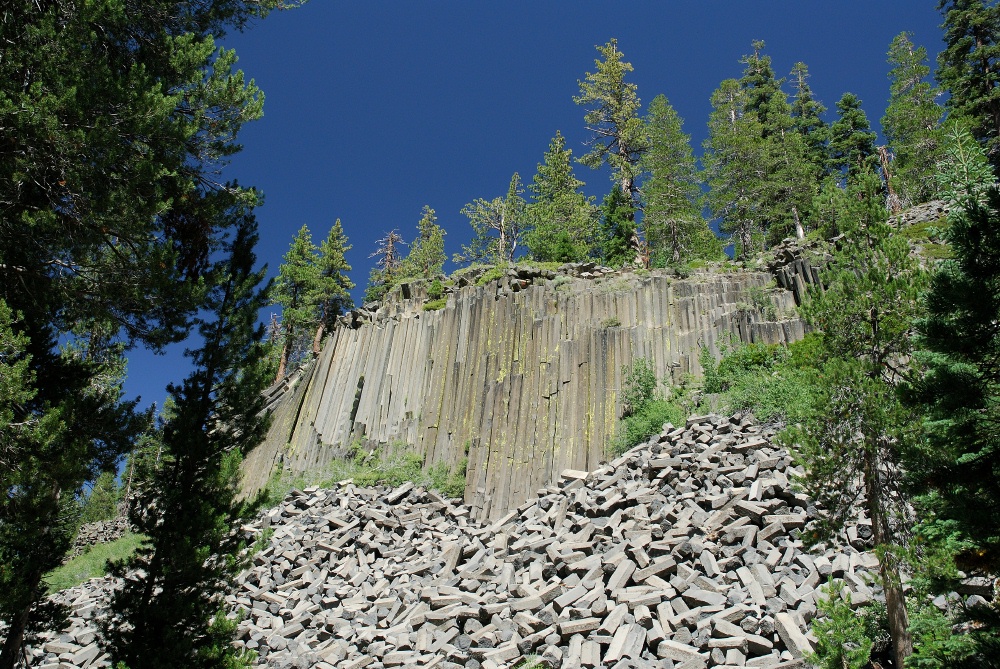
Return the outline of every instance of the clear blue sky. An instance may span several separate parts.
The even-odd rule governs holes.
[[[295,232],[306,223],[318,244],[339,217],[354,248],[348,255],[358,302],[367,280],[375,240],[394,228],[411,240],[424,204],[436,209],[450,255],[469,239],[469,226],[459,209],[470,200],[503,195],[513,171],[529,182],[556,129],[561,131],[577,156],[584,152],[583,109],[571,102],[581,78],[594,69],[595,47],[614,37],[635,70],[632,76],[644,105],[662,92],[679,112],[699,156],[706,131],[710,94],[724,78],[739,77],[752,40],[763,39],[777,75],[786,76],[797,60],[808,64],[814,93],[830,109],[846,90],[857,94],[876,129],[888,97],[886,53],[892,37],[905,30],[935,58],[942,44],[937,0],[677,0],[624,2],[512,0],[500,4],[454,0],[372,2],[313,0],[298,9],[275,13],[245,33],[228,35],[224,45],[237,50],[240,68],[265,91],[265,118],[245,127],[240,137],[244,148],[224,174],[265,192],[265,205],[257,211],[261,239],[257,254],[273,276]],[[167,381],[181,381],[187,367],[176,352],[158,358],[137,351],[130,366],[127,392],[161,404]],[[609,174],[579,166],[576,173],[599,200],[610,188]]]

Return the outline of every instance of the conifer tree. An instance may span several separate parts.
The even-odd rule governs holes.
[[[18,353],[0,364],[18,371],[19,387],[3,396],[0,459],[0,617],[10,625],[0,655],[0,669],[10,669],[18,658],[24,634],[38,628],[27,613],[42,594],[41,575],[60,562],[68,543],[64,511],[68,503],[131,448],[147,422],[131,403],[121,401],[120,381],[114,379],[124,348],[140,344],[155,349],[184,338],[207,285],[212,253],[233,224],[223,213],[235,200],[249,208],[259,199],[254,190],[219,181],[220,167],[240,149],[236,139],[243,123],[260,117],[263,99],[258,88],[235,69],[235,52],[216,48],[229,29],[243,29],[276,7],[296,4],[274,0],[177,4],[164,0],[142,2],[7,3],[0,15],[0,36],[5,46],[0,68],[0,120],[6,143],[0,155],[0,301],[11,311],[5,334],[23,343]],[[101,333],[98,343],[84,329]]]
[[[860,98],[849,92],[844,94],[836,104],[838,119],[831,124],[829,135],[829,171],[844,180],[852,176],[876,170],[878,160],[875,147],[876,134],[872,131],[866,115],[862,108]]]
[[[636,258],[636,250],[633,244],[633,240],[636,234],[635,207],[633,200],[618,188],[613,188],[605,197],[600,209],[601,221],[599,232],[601,261],[606,265],[613,267],[622,267],[631,264]]]
[[[802,234],[801,217],[807,209],[815,192],[819,174],[810,156],[806,138],[795,130],[795,121],[786,95],[781,87],[783,81],[775,78],[770,57],[762,54],[764,41],[753,41],[753,54],[744,57],[745,70],[739,84],[744,93],[744,113],[755,115],[759,124],[762,145],[760,221],[767,243],[772,244],[795,232]]]
[[[908,33],[904,32],[893,39],[888,53],[890,86],[889,104],[881,121],[882,128],[893,156],[891,178],[892,191],[898,194],[902,208],[930,200],[935,192],[934,176],[937,164],[943,157],[942,132],[939,123],[944,110],[936,101],[939,92],[926,81],[931,69],[926,63],[926,49],[914,47]]]
[[[981,142],[991,163],[996,170],[1000,164],[1000,43],[1000,7],[995,0],[939,0],[938,9],[944,13],[945,48],[938,54],[937,80],[949,94],[945,104],[951,119],[963,119],[971,128],[974,136]]]
[[[690,143],[690,135],[683,133],[682,120],[664,96],[659,94],[650,104],[646,122],[648,151],[643,157],[641,165],[647,176],[642,185],[643,216],[642,223],[645,238],[656,264],[679,263],[683,260],[697,257],[715,259],[721,254],[721,246],[701,214],[702,197],[700,176]]]
[[[646,148],[643,124],[639,116],[640,102],[635,84],[625,82],[625,76],[634,69],[618,49],[616,39],[612,39],[604,45],[596,47],[602,58],[595,60],[596,72],[586,74],[585,80],[579,81],[580,93],[573,101],[586,108],[585,123],[592,136],[590,141],[591,151],[578,159],[581,163],[595,169],[607,164],[613,171],[612,179],[629,198],[635,199],[638,192],[639,161]]]
[[[237,528],[241,505],[236,501],[241,458],[261,441],[266,429],[262,392],[267,382],[262,343],[263,327],[257,324],[258,312],[266,303],[266,291],[261,289],[264,272],[255,268],[256,223],[250,213],[238,208],[230,214],[238,220],[236,234],[227,242],[226,257],[211,268],[212,281],[202,314],[196,319],[203,346],[188,353],[196,368],[181,385],[169,388],[175,403],[172,415],[162,428],[163,462],[154,472],[155,485],[147,489],[130,520],[148,540],[133,557],[115,566],[115,574],[133,573],[112,596],[111,611],[104,632],[114,663],[122,662],[132,669],[164,669],[178,666],[227,669],[240,665],[241,657],[231,646],[236,625],[224,619],[224,595],[230,591],[240,564],[235,558],[243,543]]]
[[[402,238],[396,230],[392,230],[376,242],[376,249],[368,258],[377,258],[376,265],[370,270],[369,281],[365,293],[365,302],[382,300],[398,279],[402,263],[402,257],[400,248],[404,243]]]
[[[815,98],[812,90],[808,83],[809,73],[805,63],[799,62],[794,65],[791,73],[793,85],[795,89],[791,111],[795,129],[803,138],[805,142],[807,158],[813,165],[817,175],[825,175],[827,166],[827,146],[829,127],[821,117],[827,109]]]
[[[913,651],[901,579],[898,548],[903,545],[904,529],[913,525],[901,488],[900,459],[917,416],[903,407],[895,389],[906,373],[904,367],[910,353],[910,328],[919,311],[919,294],[926,280],[904,237],[892,234],[883,200],[880,179],[869,171],[855,178],[849,188],[847,214],[838,222],[846,236],[829,270],[826,289],[812,292],[802,310],[808,321],[822,330],[825,358],[823,395],[817,412],[793,432],[800,460],[806,469],[802,483],[805,490],[825,509],[815,538],[821,539],[842,529],[844,521],[857,515],[859,498],[864,498],[863,508],[872,525],[873,539],[878,549],[881,584],[885,592],[888,621],[898,667]]]
[[[909,478],[920,496],[918,506],[923,513],[925,536],[942,537],[956,567],[969,575],[992,576],[1000,572],[1000,441],[996,427],[1000,412],[1000,335],[997,331],[1000,306],[1000,193],[981,146],[965,131],[950,141],[942,179],[950,185],[946,197],[951,205],[947,237],[954,256],[940,264],[926,296],[927,317],[917,322],[917,358],[921,371],[906,396],[924,414],[925,439],[907,457]],[[980,662],[1000,653],[1000,623],[992,606],[979,606],[960,611],[963,619],[948,623],[965,623],[975,641]],[[941,595],[955,589],[955,577],[936,584]]]
[[[336,319],[352,307],[353,303],[349,291],[354,288],[354,284],[345,274],[352,269],[346,260],[346,254],[352,247],[348,242],[340,219],[336,219],[326,238],[319,247],[316,265],[316,284],[312,291],[312,300],[317,311],[318,323],[313,343],[313,354],[317,356],[323,333],[332,329]]]
[[[709,186],[708,205],[714,217],[721,219],[720,229],[734,237],[736,257],[744,260],[760,248],[763,238],[763,195],[766,191],[765,177],[767,156],[761,125],[755,114],[747,114],[745,110],[746,96],[737,79],[724,80],[712,97],[713,110],[709,120],[709,135],[705,142],[705,152],[703,158]]]
[[[540,261],[570,262],[586,260],[593,253],[597,213],[593,201],[581,192],[584,183],[575,177],[572,165],[572,150],[565,147],[565,139],[558,130],[544,155],[544,162],[538,164],[537,171],[528,189],[531,194],[531,200],[526,209],[528,230],[525,234],[525,243],[532,257]]]
[[[100,474],[81,505],[81,514],[80,519],[81,523],[88,523],[103,520],[109,520],[115,517],[117,513],[117,507],[122,492],[116,481],[114,473],[107,471]]]
[[[295,362],[304,342],[311,339],[312,334],[319,321],[316,306],[316,287],[319,281],[318,249],[312,241],[311,234],[307,226],[303,225],[294,238],[288,252],[284,256],[273,290],[272,301],[282,307],[282,345],[276,381],[284,378],[289,364]]]
[[[460,212],[467,216],[474,231],[474,236],[469,245],[463,247],[462,253],[454,255],[454,262],[486,262],[494,264],[508,264],[512,262],[520,242],[526,223],[526,203],[522,196],[523,189],[519,175],[515,172],[511,179],[506,196],[495,198],[490,201],[480,198],[466,205]]]
[[[427,279],[440,275],[447,257],[444,250],[444,238],[445,232],[437,223],[436,213],[431,207],[424,205],[418,227],[417,237],[410,245],[410,251],[403,260],[400,271],[401,277]]]

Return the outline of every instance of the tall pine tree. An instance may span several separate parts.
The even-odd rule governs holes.
[[[801,135],[805,142],[807,158],[812,163],[817,174],[824,175],[827,167],[827,154],[828,126],[822,117],[826,109],[815,97],[808,83],[809,73],[805,63],[799,62],[793,66],[791,74],[795,92],[793,97],[791,113],[796,131]]]
[[[993,577],[1000,572],[1000,439],[996,427],[1000,417],[1000,335],[997,330],[1000,314],[1000,194],[982,149],[970,135],[960,133],[950,144],[943,178],[950,190],[945,194],[951,205],[947,235],[953,258],[942,263],[933,277],[926,299],[927,316],[917,324],[917,359],[921,364],[921,374],[911,387],[907,397],[923,412],[926,439],[907,458],[909,477],[919,497],[926,535],[947,538],[955,565],[969,576]],[[970,631],[976,643],[978,662],[960,666],[991,666],[984,662],[1000,654],[1000,622],[992,605],[969,607],[959,612]],[[937,584],[941,595],[954,589],[957,578]]]
[[[842,530],[844,521],[858,515],[860,498],[871,525],[879,556],[879,570],[886,603],[888,621],[897,667],[913,652],[897,549],[903,545],[903,529],[913,525],[900,486],[900,460],[915,416],[901,405],[896,389],[904,374],[904,367],[911,350],[909,333],[915,316],[919,313],[919,294],[926,280],[904,237],[894,234],[889,226],[879,178],[870,171],[854,178],[848,192],[848,207],[838,224],[846,236],[828,271],[825,289],[811,292],[802,309],[807,320],[822,331],[824,356],[830,361],[824,369],[823,396],[814,415],[795,430],[799,458],[805,468],[803,487],[824,508],[819,529],[834,533]]]
[[[626,75],[634,70],[632,64],[624,60],[615,38],[604,45],[596,47],[602,58],[595,60],[596,72],[586,74],[585,80],[579,81],[580,94],[573,99],[575,103],[587,108],[585,123],[592,136],[590,142],[591,150],[579,159],[581,163],[593,168],[598,168],[606,164],[613,169],[612,179],[628,197],[634,200],[638,192],[639,161],[646,148],[643,123],[639,115],[640,104],[636,85],[625,81]]]
[[[436,211],[425,204],[417,226],[418,230],[417,237],[410,245],[410,251],[403,260],[400,272],[401,278],[418,278],[427,279],[440,275],[447,257],[444,250],[444,239],[445,231],[437,223]]]
[[[647,176],[642,184],[643,230],[654,264],[678,263],[693,258],[718,258],[721,253],[721,246],[701,214],[702,203],[701,180],[690,142],[690,135],[683,133],[682,120],[664,96],[660,95],[652,100],[645,120],[648,148],[641,164]]]
[[[317,277],[316,284],[312,292],[317,311],[319,325],[316,329],[313,345],[313,354],[318,356],[321,339],[324,333],[332,329],[337,318],[353,307],[353,302],[349,291],[356,286],[346,275],[352,269],[346,260],[346,254],[352,247],[348,242],[341,221],[337,219],[319,248],[317,262]]]
[[[937,164],[943,157],[943,140],[940,122],[944,109],[935,101],[940,92],[927,81],[931,69],[926,63],[927,58],[926,49],[914,46],[908,33],[904,32],[892,40],[888,54],[890,86],[889,104],[881,121],[882,128],[893,156],[889,178],[891,189],[900,199],[900,206],[905,207],[930,200],[935,194],[934,176]]]
[[[1000,5],[994,0],[939,0],[938,9],[944,13],[945,48],[939,53],[936,76],[942,87],[950,93],[945,103],[951,118],[964,120],[984,147],[988,157],[995,169],[1000,168]]]
[[[526,203],[523,197],[523,187],[518,173],[513,173],[506,196],[495,198],[490,201],[480,198],[466,204],[461,213],[468,217],[474,232],[474,236],[469,245],[463,247],[462,253],[454,255],[454,262],[485,262],[501,265],[510,264],[513,260],[526,226]]]
[[[0,300],[9,311],[5,335],[23,343],[18,354],[0,361],[20,382],[15,391],[2,396],[3,465],[0,476],[0,617],[10,625],[0,655],[0,669],[12,668],[29,625],[28,612],[44,591],[40,575],[60,562],[68,541],[64,531],[66,503],[131,448],[145,421],[132,404],[121,401],[120,383],[107,381],[125,346],[145,345],[155,349],[185,337],[199,303],[214,249],[233,223],[222,214],[236,200],[249,207],[258,199],[252,190],[218,181],[221,167],[240,148],[236,140],[243,123],[261,116],[261,92],[235,68],[236,54],[216,47],[229,29],[242,29],[277,6],[295,4],[276,0],[177,4],[173,1],[56,3],[18,2],[7,3],[0,17],[0,38],[5,46],[0,63],[0,117],[6,143],[0,154]],[[69,341],[75,354],[59,351]]]
[[[284,377],[289,366],[297,362],[301,356],[306,342],[311,341],[313,332],[319,321],[315,300],[315,290],[319,280],[318,249],[312,241],[311,234],[307,226],[303,225],[296,235],[280,266],[272,293],[273,302],[282,307],[281,328],[281,350],[276,381]]]
[[[839,118],[831,124],[829,134],[829,157],[828,168],[830,172],[844,181],[854,176],[875,171],[878,163],[875,145],[876,133],[871,130],[870,124],[857,96],[849,92],[844,94],[836,104]]]
[[[576,178],[572,165],[572,150],[565,147],[565,139],[558,130],[544,155],[544,162],[539,164],[536,173],[528,187],[531,197],[526,213],[529,228],[525,235],[525,243],[532,257],[540,261],[570,262],[587,260],[594,251],[597,222],[597,213],[592,199],[582,193],[583,182]]]
[[[741,259],[748,258],[762,247],[764,227],[762,207],[766,190],[767,149],[762,138],[762,127],[755,114],[746,114],[746,95],[736,79],[724,80],[712,96],[713,110],[709,119],[709,136],[705,141],[703,158],[709,187],[708,204],[713,216],[720,219],[720,230],[733,236],[736,256]]]
[[[134,556],[114,567],[117,574],[132,573],[112,595],[110,616],[103,631],[114,662],[122,662],[132,669],[164,669],[178,666],[227,669],[238,665],[240,657],[231,646],[235,625],[224,619],[224,597],[231,589],[240,564],[235,558],[243,543],[237,528],[241,506],[237,501],[241,458],[261,441],[266,429],[262,392],[267,382],[262,343],[264,328],[257,323],[258,312],[266,303],[266,291],[261,288],[264,272],[255,268],[256,223],[249,212],[237,208],[230,213],[238,222],[234,237],[226,243],[225,256],[209,270],[212,281],[196,325],[203,342],[199,349],[187,353],[196,368],[181,385],[169,388],[174,402],[173,413],[162,429],[163,460],[155,472],[155,485],[148,488],[131,516],[131,521],[148,539]]]

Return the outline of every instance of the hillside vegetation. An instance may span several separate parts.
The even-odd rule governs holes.
[[[792,347],[736,346],[719,361],[705,359],[706,377],[667,391],[641,362],[626,371],[629,409],[612,449],[621,451],[703,406],[748,411],[783,425],[780,438],[800,469],[797,483],[821,508],[801,536],[822,543],[862,516],[870,523],[886,616],[874,627],[831,602],[813,627],[821,667],[863,667],[873,661],[900,667],[991,667],[1000,655],[1000,606],[992,579],[1000,575],[1000,263],[1000,5],[994,0],[940,0],[944,45],[932,80],[926,52],[904,31],[888,47],[889,103],[881,120],[885,144],[879,141],[857,96],[845,91],[830,115],[809,87],[807,65],[798,62],[786,79],[775,72],[764,41],[752,42],[737,77],[722,81],[712,95],[707,138],[698,158],[668,97],[656,94],[645,108],[617,38],[599,46],[590,72],[582,62],[576,103],[592,139],[577,157],[557,131],[529,182],[516,172],[489,197],[473,195],[462,211],[474,234],[451,261],[489,265],[481,280],[522,260],[539,263],[591,262],[614,268],[673,268],[679,274],[715,261],[762,266],[764,254],[788,237],[822,242],[829,257],[820,286],[806,294],[800,311],[815,333]],[[319,246],[303,224],[271,285],[256,258],[258,190],[221,178],[243,124],[262,116],[262,93],[217,41],[295,3],[282,0],[44,2],[23,0],[0,12],[4,51],[0,66],[0,290],[0,669],[14,669],[27,642],[60,622],[58,607],[45,598],[48,577],[69,551],[90,489],[129,458],[129,519],[142,540],[110,567],[122,579],[101,622],[101,645],[117,668],[249,667],[256,659],[232,644],[239,624],[226,618],[225,600],[245,564],[246,539],[236,529],[267,501],[237,499],[241,461],[267,433],[263,389],[320,350],[324,336],[351,307],[347,235],[338,221]],[[375,303],[406,282],[427,281],[434,311],[447,289],[445,233],[431,207],[423,207],[412,242],[389,230],[376,246],[365,299]],[[184,341],[190,370],[157,416],[125,398],[126,352],[139,345],[154,351]],[[403,459],[369,481],[423,477],[455,493],[461,471]],[[942,223],[899,228],[889,216],[938,198],[950,211]],[[611,186],[600,202],[584,194],[576,165],[603,171]],[[268,331],[258,316],[269,305],[281,306]],[[972,579],[988,583],[987,596],[967,594]]]

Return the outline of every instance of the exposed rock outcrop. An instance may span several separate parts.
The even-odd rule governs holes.
[[[245,491],[250,494],[264,485],[277,463],[294,472],[321,469],[354,441],[370,447],[404,441],[429,463],[454,464],[468,456],[468,484],[465,495],[475,517],[496,518],[526,500],[531,493],[556,478],[562,469],[592,469],[603,457],[621,412],[622,368],[641,356],[652,361],[658,376],[679,384],[688,373],[700,373],[698,358],[701,346],[718,353],[720,341],[791,342],[804,335],[791,291],[773,288],[772,276],[765,272],[700,273],[683,280],[663,270],[641,275],[582,265],[552,270],[517,268],[485,286],[452,287],[443,310],[423,311],[424,285],[400,286],[398,299],[350,315],[331,333],[318,360],[286,403],[280,405],[269,439],[249,457],[245,469]]]

